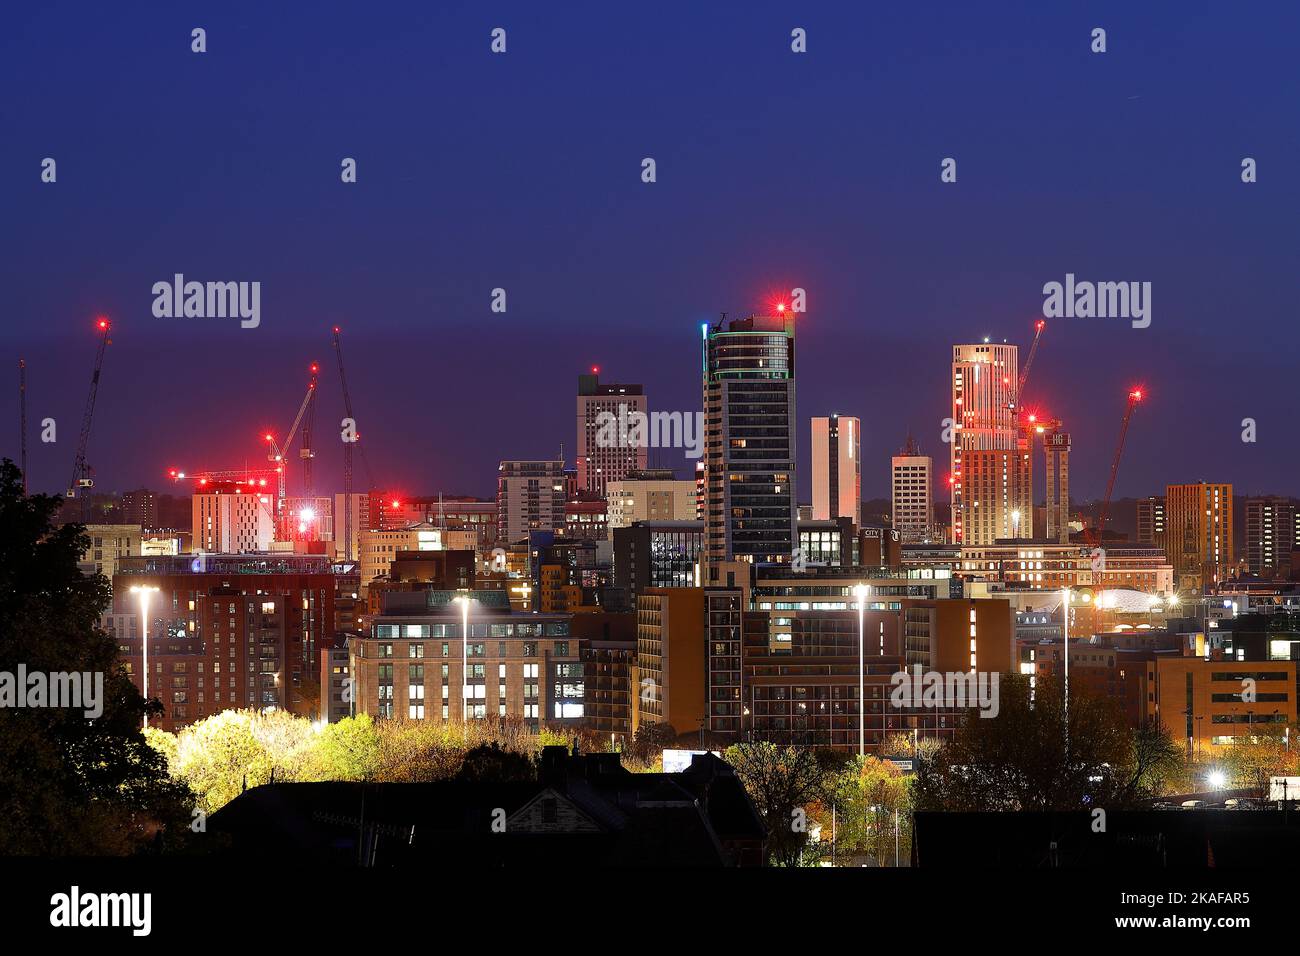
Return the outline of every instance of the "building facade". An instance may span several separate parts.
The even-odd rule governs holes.
[[[1185,742],[1189,757],[1214,753],[1240,739],[1269,734],[1282,735],[1285,727],[1296,727],[1296,662],[1292,660],[1232,661],[1179,656],[1158,658],[1148,663],[1150,682],[1153,688],[1147,714],[1162,723],[1177,740]],[[1248,702],[1242,698],[1248,680],[1253,682],[1253,700]]]
[[[637,596],[638,723],[668,724],[680,734],[699,730],[706,716],[705,663],[705,590],[698,588],[650,588]]]
[[[635,470],[646,469],[647,445],[643,442],[629,442],[628,427],[601,428],[608,420],[627,422],[631,414],[646,415],[647,401],[642,385],[624,384],[601,384],[595,370],[590,374],[579,375],[577,401],[577,450],[576,477],[578,490],[604,498],[609,482],[622,480]],[[616,440],[612,442],[608,440],[612,435]]]
[[[1054,591],[1064,588],[1121,588],[1142,591],[1151,594],[1172,593],[1175,589],[1175,574],[1162,549],[1149,545],[1111,545],[1097,557],[1085,546],[1041,539],[1037,540],[1003,540],[989,545],[963,547],[960,563],[955,572],[966,580],[1000,582],[1013,589]]]
[[[789,563],[796,545],[797,503],[795,493],[795,335],[792,315],[757,316],[702,326],[706,484],[705,549],[706,583],[713,583],[718,565],[735,560],[757,563]]]
[[[566,523],[565,463],[561,460],[534,461],[505,460],[499,465],[497,504],[497,536],[499,543],[508,544],[527,538],[531,531],[548,531],[562,534]]]
[[[861,524],[861,423],[858,417],[831,415],[826,417],[814,417],[811,421],[811,459],[813,486],[813,520],[826,520],[848,516],[856,526]]]
[[[1245,538],[1245,558],[1252,573],[1266,577],[1288,577],[1293,570],[1292,554],[1300,545],[1300,512],[1291,499],[1277,496],[1249,497],[1245,502],[1246,533]]]
[[[649,588],[686,588],[698,586],[698,566],[703,546],[703,523],[699,521],[662,521],[658,522],[638,522],[629,527],[615,530],[613,534],[613,586],[625,594],[631,604],[631,598]]]
[[[497,717],[520,719],[532,731],[544,726],[581,725],[584,715],[583,665],[577,641],[571,637],[568,615],[513,613],[491,592],[469,592],[473,602],[469,614],[469,640],[465,641],[460,607],[453,602],[458,592],[431,590],[393,595],[384,612],[374,617],[366,637],[350,642],[350,669],[355,682],[356,712],[378,717],[451,722]]]
[[[77,565],[84,574],[102,574],[111,580],[115,574],[118,561],[122,558],[143,555],[142,527],[137,524],[90,524],[85,526],[90,543]]]
[[[1194,588],[1211,586],[1223,580],[1234,563],[1233,524],[1233,493],[1231,484],[1202,482],[1167,486],[1165,500],[1167,522],[1166,553],[1180,580],[1180,587]]]
[[[1167,552],[1165,502],[1164,496],[1149,496],[1137,501],[1136,534],[1138,542],[1154,544]]]
[[[952,398],[952,440],[950,446],[950,469],[952,480],[952,533],[955,544],[988,544],[999,537],[1032,536],[1032,497],[1029,488],[1022,488],[1032,473],[1031,455],[1016,425],[1014,406],[1018,374],[1018,350],[1015,345],[982,343],[953,346],[951,378]]]
[[[262,552],[268,551],[275,537],[276,523],[273,508],[273,494],[264,488],[246,489],[234,481],[218,489],[195,493],[192,497],[192,546],[196,552],[227,554]]]
[[[152,530],[158,528],[157,496],[150,489],[143,488],[123,493],[122,504],[124,523],[131,524],[138,524],[144,529]]]
[[[626,479],[610,482],[607,487],[608,526],[611,531],[629,526],[636,522],[691,521],[696,519],[697,507],[696,480],[674,480],[671,471],[651,472],[633,472]]]
[[[305,555],[206,555],[196,556],[122,558],[118,563],[112,607],[103,624],[115,640],[132,680],[143,690],[144,653],[141,639],[139,595],[131,587],[157,587],[148,604],[148,696],[160,699],[165,713],[152,724],[170,731],[227,709],[276,708],[315,718],[319,711],[319,652],[334,645],[335,584],[329,557]]]
[[[933,493],[933,458],[922,454],[909,434],[907,445],[891,459],[891,509],[893,528],[898,531],[902,542],[910,544],[930,541],[934,526]]]

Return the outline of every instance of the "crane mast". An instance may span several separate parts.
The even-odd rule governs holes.
[[[316,385],[314,373],[294,420],[285,433],[285,443],[282,447],[276,443],[275,434],[269,433],[264,437],[268,443],[268,460],[276,463],[278,472],[276,514],[278,520],[282,517],[281,513],[287,493],[287,481],[286,470],[288,453],[293,443],[299,427],[313,401]]]
[[[312,473],[312,459],[314,455],[311,446],[311,433],[314,427],[315,405],[314,399],[318,381],[319,366],[315,363],[311,363],[310,370],[309,393],[313,398],[308,404],[305,416],[302,421],[299,445],[300,445],[299,456],[302,463],[303,479],[303,496],[309,499],[314,496],[314,487]]]
[[[94,368],[78,441],[72,476],[70,480],[67,497],[71,499],[78,497],[78,490],[93,488],[92,469],[86,464],[86,454],[93,418],[106,347],[110,344],[110,322],[102,317],[97,320],[97,326],[102,334],[98,346]],[[82,502],[82,516],[84,519],[86,511],[84,496]]]
[[[1041,337],[1046,325],[1045,320],[1040,319],[1035,326],[1035,334],[1023,368],[1022,368],[1018,379],[1016,391],[1012,401],[1012,408],[1018,409],[1021,403],[1021,399],[1029,373],[1034,361]]]
[[[1119,467],[1123,454],[1127,433],[1134,410],[1143,398],[1143,392],[1140,388],[1129,391],[1127,406],[1123,417],[1120,434],[1111,467],[1107,486],[1100,512],[1096,536],[1096,546],[1101,547],[1104,541],[1104,528],[1109,515],[1110,505]]]

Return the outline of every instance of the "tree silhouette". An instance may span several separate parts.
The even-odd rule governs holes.
[[[185,790],[168,780],[164,757],[148,745],[140,729],[147,705],[120,663],[115,643],[99,627],[99,618],[110,602],[110,585],[102,575],[85,576],[77,564],[90,543],[82,524],[52,525],[63,501],[57,496],[23,494],[21,472],[8,458],[0,462],[0,672],[15,676],[22,664],[27,672],[103,674],[103,713],[89,720],[81,707],[0,708],[0,854],[77,855],[129,853],[182,841],[188,836],[189,811]]]

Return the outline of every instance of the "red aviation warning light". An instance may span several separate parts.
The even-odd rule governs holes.
[[[785,313],[785,304],[780,302],[777,306],[778,313]]]
[[[102,331],[108,329],[110,324],[108,320],[102,316],[97,319],[97,328]]]

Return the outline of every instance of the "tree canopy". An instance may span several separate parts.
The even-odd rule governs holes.
[[[929,755],[922,754],[917,771],[915,798],[917,810],[1041,811],[1133,806],[1158,793],[1164,779],[1181,764],[1178,748],[1162,728],[1150,726],[1130,730],[1117,703],[1076,690],[1069,697],[1067,732],[1065,699],[1060,681],[1040,675],[1033,684],[1025,675],[1004,675],[1000,685],[1000,707],[996,718],[971,715],[962,719],[952,743]]]
[[[164,757],[147,744],[141,731],[146,704],[119,660],[117,645],[99,627],[99,618],[110,603],[110,585],[102,575],[84,576],[77,564],[90,543],[83,525],[53,525],[63,500],[57,496],[23,494],[21,473],[11,460],[0,461],[0,673],[60,673],[103,674],[103,713],[91,720],[83,709],[62,707],[0,708],[0,854],[79,855],[131,853],[184,836],[189,815],[184,789],[169,780]]]

